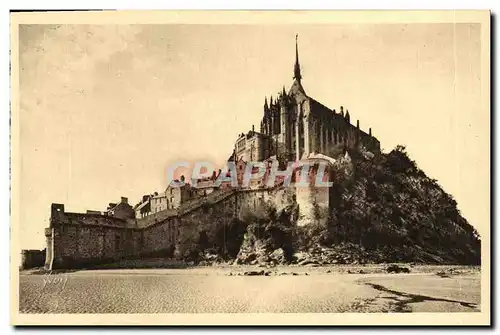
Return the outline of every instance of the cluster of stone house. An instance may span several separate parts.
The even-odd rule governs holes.
[[[139,203],[134,206],[135,216],[138,219],[146,217],[152,214],[167,210],[175,210],[188,201],[205,196],[221,188],[215,184],[217,174],[212,177],[198,180],[195,187],[189,183],[185,183],[181,186],[177,186],[174,184],[169,185],[162,193],[155,192],[154,194],[144,195]],[[184,177],[182,177],[182,182],[184,182]],[[179,182],[179,180],[174,180],[174,182]]]
[[[134,209],[128,202],[128,198],[124,197],[121,197],[120,202],[114,203],[109,203],[105,211],[91,210],[87,210],[85,214],[94,215],[98,215],[114,217],[120,219],[127,219],[135,217],[135,213]]]
[[[167,210],[174,210],[179,209],[182,205],[207,196],[215,192],[223,192],[229,190],[233,187],[230,181],[226,180],[222,182],[217,182],[221,173],[226,173],[226,177],[230,177],[230,171],[218,169],[218,171],[214,171],[210,177],[205,177],[197,179],[190,183],[186,182],[182,175],[181,179],[183,186],[176,185],[179,180],[174,180],[175,183],[171,184],[161,193],[156,192],[152,194],[143,196],[141,201],[133,207],[135,214],[135,218],[140,219],[159,212]],[[238,185],[242,184],[244,172],[247,164],[243,159],[239,159],[235,166]],[[255,182],[250,185],[255,188]],[[231,160],[234,160],[232,155]]]

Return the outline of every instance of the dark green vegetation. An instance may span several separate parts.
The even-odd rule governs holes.
[[[427,177],[408,156],[404,147],[400,146],[388,153],[373,154],[361,151],[349,152],[353,165],[339,166],[332,191],[333,208],[328,215],[327,225],[319,225],[315,220],[306,226],[298,228],[295,224],[297,206],[292,205],[280,212],[271,207],[264,208],[258,213],[247,213],[238,218],[233,218],[222,209],[214,210],[204,219],[193,223],[182,229],[176,252],[178,258],[198,262],[206,262],[235,260],[240,263],[259,264],[263,263],[310,262],[322,264],[341,263],[411,262],[438,264],[480,264],[480,239],[475,229],[462,217],[452,196],[444,192],[435,180]],[[347,174],[341,169],[352,169]]]

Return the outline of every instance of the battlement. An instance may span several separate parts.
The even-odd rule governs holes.
[[[128,199],[122,196],[120,204],[110,204],[114,206],[108,207],[107,211],[102,212],[88,209],[86,213],[66,212],[64,204],[56,203],[51,203],[51,208],[50,227],[68,224],[77,224],[89,226],[127,227],[132,227],[131,220],[134,217],[129,217],[123,213],[129,211]]]

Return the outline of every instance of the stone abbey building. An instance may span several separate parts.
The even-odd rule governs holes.
[[[177,188],[170,186],[163,192],[144,196],[139,204],[130,206],[127,198],[123,197],[119,203],[110,203],[106,211],[88,211],[84,213],[74,213],[66,211],[63,204],[52,204],[50,226],[44,230],[47,243],[45,265],[48,269],[69,267],[115,261],[126,258],[166,255],[174,249],[182,230],[191,223],[215,219],[211,216],[217,208],[223,210],[230,217],[240,217],[244,211],[254,211],[265,205],[271,204],[278,210],[293,204],[299,207],[298,225],[308,224],[317,211],[318,204],[322,217],[313,219],[326,221],[327,210],[335,206],[331,188],[325,187],[321,189],[299,187],[295,184],[286,187],[281,184],[267,186],[263,183],[254,183],[247,187],[217,187],[213,183],[217,175],[214,171],[214,176],[195,185],[186,184]],[[325,162],[331,167],[340,162],[344,166],[351,163],[346,149],[362,146],[373,153],[380,151],[380,143],[371,133],[371,128],[367,133],[361,130],[358,121],[352,126],[349,111],[341,107],[338,111],[330,109],[307,95],[302,83],[297,41],[293,82],[287,93],[284,87],[279,96],[264,101],[264,112],[259,131],[254,128],[246,134],[242,134],[236,139],[234,151],[228,159],[236,162],[237,171],[243,171],[247,162],[276,161],[280,162],[290,161],[313,164]],[[325,174],[331,177],[333,168]]]
[[[371,133],[371,127],[367,133],[360,129],[359,120],[356,121],[356,125],[351,124],[350,113],[341,106],[339,111],[330,109],[306,94],[305,90],[302,85],[302,78],[299,60],[298,46],[296,42],[296,50],[293,83],[287,93],[284,86],[282,91],[275,99],[271,97],[269,101],[265,98],[263,115],[259,133],[253,129],[247,134],[241,134],[236,142],[236,156],[246,161],[261,161],[273,156],[285,161],[300,160],[312,153],[318,153],[333,157],[344,152],[346,148],[353,148],[360,145],[371,151],[380,151],[380,143]]]

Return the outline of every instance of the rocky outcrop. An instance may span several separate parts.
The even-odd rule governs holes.
[[[394,264],[389,266],[388,266],[386,270],[387,273],[410,273],[411,271],[408,267],[404,267]]]
[[[266,265],[276,265],[289,263],[291,259],[295,217],[297,208],[294,204],[278,211],[270,209],[265,217],[257,217],[251,218],[243,238],[242,244],[233,264]]]
[[[270,259],[271,249],[270,243],[266,243],[266,242],[257,238],[253,234],[246,232],[242,245],[238,254],[235,261],[235,264],[248,264],[252,265],[268,263]]]
[[[428,178],[407,155],[403,147],[398,147],[389,153],[373,153],[362,148],[358,151],[350,151],[330,162],[333,167],[333,185],[326,200],[329,204],[327,215],[318,215],[326,218],[324,224],[318,220],[314,211],[307,225],[301,226],[298,222],[304,211],[304,204],[309,199],[304,195],[301,203],[297,197],[283,203],[292,203],[287,207],[270,209],[258,217],[253,211],[249,217],[241,217],[237,223],[212,224],[213,228],[203,230],[210,243],[198,244],[196,251],[211,248],[220,254],[227,249],[228,241],[236,241],[231,248],[234,252],[224,254],[225,259],[231,259],[233,264],[268,266],[286,264],[295,264],[303,266],[317,266],[335,264],[399,263],[442,264],[479,264],[481,240],[477,232],[461,215],[455,200],[440,187],[435,180]],[[205,262],[219,262],[216,256],[203,257]],[[220,227],[232,226],[232,228],[220,234]],[[227,232],[232,232],[238,239],[227,238]],[[321,156],[310,156],[309,159],[322,158]],[[200,227],[198,219],[193,225]],[[214,240],[214,236],[224,237]]]
[[[296,252],[293,256],[293,263],[300,265],[320,265],[343,264],[362,264],[374,262],[374,258],[360,246],[351,243],[347,243],[329,247],[323,247],[319,245],[312,247],[305,251]]]
[[[280,248],[273,250],[272,243],[268,240],[257,239],[252,235],[245,235],[245,237],[241,248],[233,264],[262,265],[280,265],[289,263],[286,258],[284,250]]]

